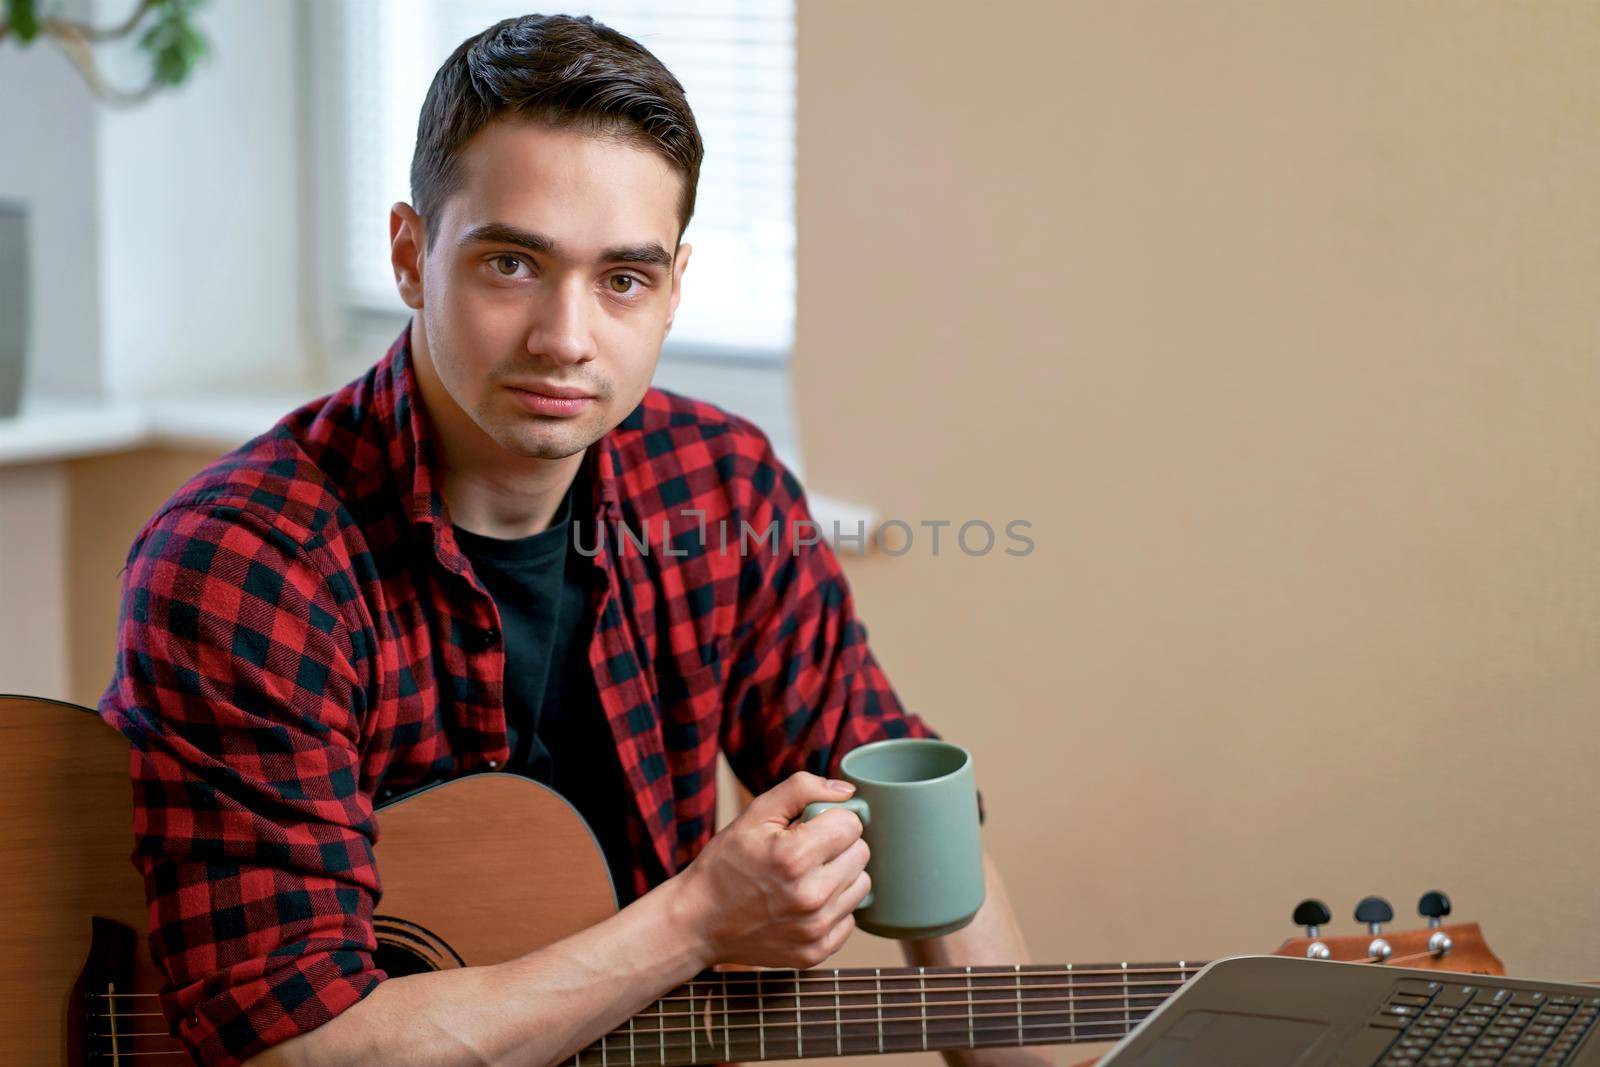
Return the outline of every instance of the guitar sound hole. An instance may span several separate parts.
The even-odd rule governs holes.
[[[438,969],[432,962],[419,953],[408,947],[396,944],[380,942],[373,958],[376,966],[386,972],[389,977],[396,977],[433,971]]]
[[[379,915],[374,917],[374,925],[378,943],[373,962],[391,977],[464,967],[466,963],[443,939],[431,931],[414,923],[388,916]]]

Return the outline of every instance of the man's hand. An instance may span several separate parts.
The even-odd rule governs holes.
[[[839,950],[855,926],[853,911],[871,888],[864,870],[869,853],[858,817],[848,810],[834,809],[808,822],[790,825],[812,801],[843,801],[853,794],[852,786],[800,771],[758,798],[706,845],[689,867],[660,888],[672,887],[676,913],[701,943],[706,964],[735,963],[803,969],[816,966]]]

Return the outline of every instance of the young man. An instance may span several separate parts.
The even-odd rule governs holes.
[[[724,962],[811,967],[838,950],[869,887],[860,822],[842,809],[790,826],[808,802],[848,795],[828,778],[851,747],[882,738],[933,734],[900,704],[868,648],[835,556],[807,537],[805,497],[757,427],[706,404],[649,388],[692,249],[679,241],[692,213],[702,143],[679,83],[637,43],[587,19],[530,16],[504,21],[462,44],[437,73],[423,109],[412,172],[413,205],[395,204],[390,222],[396,285],[415,315],[382,361],[339,391],[303,406],[184,485],[140,531],[126,569],[118,665],[99,711],[132,741],[137,865],[147,882],[152,953],[168,979],[162,1008],[196,1058],[211,1064],[549,1064],[572,1054],[703,968]],[[373,964],[377,803],[437,780],[493,769],[533,775],[569,797],[597,832],[625,907],[612,920],[505,964],[389,978]],[[915,962],[1025,963],[1027,953],[992,865],[986,906],[966,930],[906,948]],[[712,837],[717,749],[757,798],[730,826]],[[739,532],[776,526],[779,540],[740,545]],[[1027,1060],[1015,1053],[950,1054],[956,1062]]]

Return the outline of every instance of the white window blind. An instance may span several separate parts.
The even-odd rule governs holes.
[[[794,0],[605,0],[573,9],[632,37],[655,54],[684,86],[706,148],[693,219],[683,238],[695,247],[666,353],[784,359],[792,343],[794,314]],[[387,219],[391,203],[409,199],[409,169],[421,105],[434,72],[460,42],[505,17],[527,13],[528,6],[496,0],[344,0],[339,37],[343,188],[340,267],[345,304],[352,312],[403,312],[389,263]]]

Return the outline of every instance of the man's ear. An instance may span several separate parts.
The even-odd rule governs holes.
[[[423,220],[411,206],[404,202],[396,202],[391,209],[389,224],[391,244],[391,259],[399,295],[408,307],[419,309],[424,307],[425,226]]]
[[[664,339],[670,332],[681,295],[681,281],[692,251],[692,245],[680,242],[675,257],[669,307],[669,311],[663,332]]]

